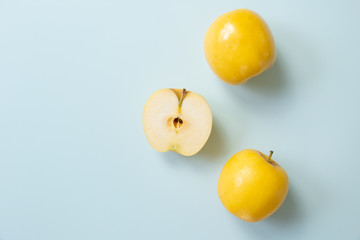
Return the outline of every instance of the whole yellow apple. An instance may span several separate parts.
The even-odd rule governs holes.
[[[227,13],[216,19],[211,25],[205,35],[204,46],[205,56],[210,67],[219,78],[230,84],[236,85],[244,83],[249,79],[261,73],[269,68],[274,64],[276,57],[275,43],[270,30],[265,21],[256,13],[250,10],[244,9],[239,9]]]
[[[281,206],[285,199],[288,191],[289,183],[287,174],[284,169],[273,160],[271,158],[273,152],[271,151],[269,157],[260,152],[255,150],[248,149],[239,152],[232,156],[227,162],[221,172],[218,182],[217,190],[219,198],[227,210],[236,216],[248,222],[255,222],[263,220],[271,215]]]

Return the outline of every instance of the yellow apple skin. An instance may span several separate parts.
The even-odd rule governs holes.
[[[234,85],[238,85],[244,83],[249,79],[261,73],[269,68],[274,64],[276,57],[276,52],[274,40],[270,30],[265,21],[256,13],[250,10],[244,9],[239,9],[227,13],[216,19],[211,25],[205,35],[204,46],[205,56],[209,65],[213,71],[219,78],[228,83]]]
[[[221,172],[218,182],[217,190],[220,200],[228,211],[238,217],[248,222],[255,222],[263,220],[273,214],[281,205],[285,200],[288,190],[289,184],[288,177],[284,169],[271,159],[268,163],[268,157],[260,152],[252,149],[248,149],[239,152],[232,156],[227,162]]]

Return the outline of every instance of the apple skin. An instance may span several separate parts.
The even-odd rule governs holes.
[[[286,198],[289,186],[289,182],[287,174],[284,169],[273,160],[268,161],[268,157],[260,152],[252,149],[246,149],[235,154],[229,159],[222,170],[218,181],[217,190],[220,200],[228,211],[238,217],[248,222],[257,222],[263,220],[273,214],[282,204]]]
[[[274,64],[276,57],[276,52],[274,40],[270,30],[265,21],[256,13],[250,10],[244,9],[239,9],[227,13],[217,18],[210,26],[206,33],[204,41],[204,50],[206,59],[210,67],[218,77],[227,83],[234,85],[238,85],[244,83],[249,79],[260,74]]]

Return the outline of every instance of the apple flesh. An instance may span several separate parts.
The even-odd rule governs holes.
[[[160,89],[151,96],[146,103],[143,112],[143,125],[145,134],[151,146],[159,152],[174,151],[185,156],[190,156],[195,154],[200,151],[205,144],[211,132],[212,126],[212,116],[210,108],[205,99],[199,94],[183,89]]]

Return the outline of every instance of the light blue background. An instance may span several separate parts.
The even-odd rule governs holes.
[[[47,0],[0,0],[0,240],[164,239],[360,239],[360,191],[359,159],[360,135],[360,66],[359,1],[234,1],[185,1]],[[238,8],[248,8],[256,11],[266,19],[276,40],[278,55],[276,66],[242,86],[230,86],[217,79],[208,67],[203,54],[203,39],[208,26],[220,15]],[[236,218],[226,211],[217,197],[216,188],[218,176],[225,162],[235,153],[246,148],[254,148],[266,153],[271,149],[275,151],[274,157],[286,170],[290,178],[290,188],[287,200],[275,215],[262,222],[251,224]],[[183,157],[172,152],[158,153],[149,146],[142,129],[142,109],[148,97],[156,90],[167,87],[188,89],[200,93],[209,103],[213,111],[214,125],[209,141],[200,153],[192,157]]]

